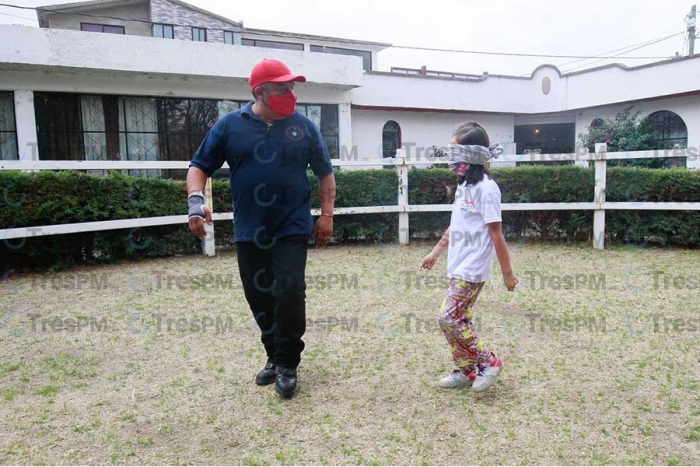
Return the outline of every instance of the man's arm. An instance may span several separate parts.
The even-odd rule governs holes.
[[[319,191],[321,203],[322,213],[327,213],[332,215],[333,213],[336,195],[336,184],[334,174],[331,173],[319,179]]]
[[[204,224],[204,218],[210,226],[212,222],[211,212],[205,206],[204,190],[208,176],[223,165],[225,158],[222,149],[225,132],[225,120],[219,119],[207,134],[191,161],[187,176],[187,182],[189,221],[190,230],[200,239],[204,239],[206,235]]]
[[[206,235],[203,219],[194,214],[196,207],[201,204],[201,208],[208,224],[212,226],[212,218],[211,213],[208,208],[204,205],[204,195],[200,201],[199,197],[195,196],[190,199],[189,195],[195,192],[204,192],[206,184],[207,177],[206,173],[197,167],[191,166],[188,171],[187,178],[187,183],[188,203],[190,212],[189,223],[190,230],[201,240],[205,239]]]
[[[333,232],[333,212],[336,194],[336,184],[329,152],[326,144],[317,126],[309,120],[308,125],[309,134],[311,139],[310,144],[310,150],[309,165],[312,171],[319,179],[319,190],[321,205],[321,215],[314,226],[312,235],[316,238],[317,249],[325,247]]]
[[[187,176],[187,193],[189,194],[195,191],[204,191],[206,183],[207,177],[206,173],[197,167],[191,166],[188,171]]]
[[[333,233],[333,218],[332,218],[336,195],[336,182],[332,172],[319,179],[319,192],[321,203],[321,215],[314,227],[313,236],[317,238],[317,248],[324,248]]]

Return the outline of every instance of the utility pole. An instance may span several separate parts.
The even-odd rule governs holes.
[[[692,9],[688,16],[686,16],[686,21],[688,33],[688,42],[689,46],[688,51],[688,56],[694,56],[694,43],[696,36],[696,5],[693,5]]]

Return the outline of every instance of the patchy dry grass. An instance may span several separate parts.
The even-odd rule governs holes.
[[[0,463],[23,464],[605,464],[697,464],[700,460],[700,352],[698,267],[700,252],[638,249],[593,250],[586,246],[512,245],[512,256],[523,286],[510,295],[496,279],[485,288],[475,310],[482,337],[504,358],[505,368],[496,385],[483,395],[438,389],[436,382],[450,367],[448,349],[435,321],[445,285],[443,258],[434,272],[416,272],[420,260],[432,245],[417,245],[337,247],[309,253],[308,328],[297,397],[287,402],[277,398],[272,387],[257,387],[252,383],[265,358],[238,280],[234,252],[214,258],[179,257],[59,273],[46,282],[39,275],[11,279],[0,291]],[[183,276],[218,275],[219,281],[184,282]]]

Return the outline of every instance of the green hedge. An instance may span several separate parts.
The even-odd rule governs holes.
[[[569,202],[592,201],[594,189],[594,174],[592,169],[569,166],[558,167],[525,166],[514,168],[500,168],[491,170],[491,174],[501,189],[503,203],[543,202]],[[503,212],[504,231],[508,237],[537,235],[545,240],[565,235],[572,239],[586,236],[585,230],[592,230],[592,214],[588,212],[564,211],[550,212]],[[414,169],[409,172],[409,203],[414,204],[440,204],[451,203],[458,177],[446,169],[432,169],[428,170]],[[410,223],[412,235],[422,235],[444,231],[449,224],[450,213],[426,213],[412,214]]]
[[[92,176],[78,171],[45,171],[30,173],[2,171],[0,175],[0,229],[187,214],[186,183],[181,181],[129,177],[113,170],[107,177]],[[0,241],[0,266],[5,272],[9,270],[43,269],[58,270],[78,264],[97,264],[177,254],[201,253],[201,243],[190,231],[186,224],[57,235]],[[338,185],[336,207],[386,205],[397,204],[398,179],[392,170],[375,171],[339,171],[336,175]],[[389,241],[397,236],[398,215],[394,213],[356,216],[337,216],[335,223],[334,240],[344,242],[369,239]],[[213,181],[214,212],[232,212],[228,181]],[[233,222],[214,222],[217,249],[231,248],[233,244]],[[316,177],[310,176],[313,206],[320,207]]]
[[[336,207],[394,206],[398,205],[398,178],[394,170],[361,170],[352,171],[344,170],[336,171]],[[398,213],[388,214],[344,215],[334,217],[334,241],[347,242],[355,240],[389,241],[398,237]],[[318,191],[318,179],[314,176],[310,176],[312,198],[311,203],[313,207],[320,208],[320,203]]]
[[[491,175],[500,186],[504,203],[534,202],[594,202],[594,169],[574,166],[523,166],[515,168],[499,168],[491,170]],[[606,236],[609,241],[634,245],[645,245],[650,240],[683,247],[700,247],[700,211],[643,211],[607,210],[606,215]],[[606,201],[613,202],[700,202],[700,172],[678,168],[662,170],[620,167],[607,169]],[[544,211],[522,212],[507,211],[503,213],[504,230],[509,238],[537,237],[544,240],[564,239],[568,241],[592,240],[593,211]],[[414,170],[409,171],[409,203],[414,204],[434,204],[449,203],[458,178],[447,169]],[[411,235],[415,236],[444,231],[449,224],[450,213],[415,213],[410,218]]]
[[[0,228],[22,227],[186,214],[186,189],[184,181],[136,178],[114,171],[104,178],[75,171],[46,171],[25,173],[2,171],[0,175]],[[3,270],[46,269],[61,269],[77,264],[94,264],[161,256],[202,252],[200,243],[190,232],[186,224],[178,225],[16,239],[0,242],[0,266]],[[545,167],[526,167],[493,169],[491,174],[501,188],[504,202],[593,202],[594,169],[573,166]],[[650,239],[677,246],[696,247],[700,245],[700,212],[670,211],[620,211],[606,212],[606,235],[610,241],[642,245]],[[608,172],[607,201],[671,201],[700,202],[700,172],[682,169],[656,170],[633,168],[610,168]],[[504,212],[504,230],[510,238],[537,237],[543,239],[590,240],[592,235],[592,211],[545,211],[541,212]],[[341,170],[337,172],[337,207],[397,205],[398,180],[393,169],[355,171]],[[365,241],[394,242],[398,235],[398,214],[384,214],[336,216],[334,240],[338,242]],[[409,173],[409,203],[414,204],[451,204],[457,178],[446,169],[411,169]],[[449,212],[437,213],[413,213],[410,217],[410,233],[412,237],[439,237],[449,224]],[[231,212],[231,204],[228,181],[213,181],[214,212]],[[231,248],[233,231],[231,222],[215,222],[217,249]],[[317,180],[311,175],[312,206],[319,207]]]

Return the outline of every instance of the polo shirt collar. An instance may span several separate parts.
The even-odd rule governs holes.
[[[241,113],[245,118],[250,119],[254,119],[262,122],[265,123],[263,119],[258,116],[253,112],[252,107],[254,103],[252,100],[241,109]]]

